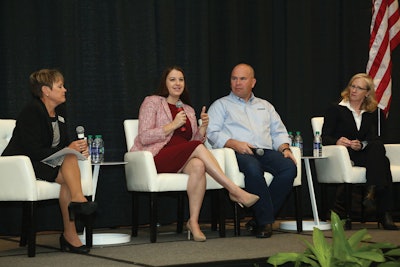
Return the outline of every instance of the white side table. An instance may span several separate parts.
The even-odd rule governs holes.
[[[111,233],[99,233],[97,234],[93,234],[93,245],[105,245],[118,244],[130,242],[131,237],[129,234]],[[124,165],[128,163],[126,162],[120,161],[122,162],[108,162],[96,163],[92,163],[93,169],[92,180],[93,178],[93,188],[92,199],[94,202],[96,194],[96,193],[99,174],[100,168],[102,166],[107,166]],[[85,231],[84,229],[84,233],[78,237],[84,245],[86,241],[85,236]]]
[[[303,221],[303,231],[312,231],[315,226],[321,230],[330,230],[332,225],[328,222],[320,221],[318,211],[314,189],[312,176],[310,164],[310,160],[317,160],[326,159],[326,156],[319,157],[307,156],[303,156],[300,158],[304,161],[306,172],[306,176],[308,184],[310,198],[314,221]],[[284,230],[296,230],[296,221],[289,221],[287,222],[281,222],[280,228]]]

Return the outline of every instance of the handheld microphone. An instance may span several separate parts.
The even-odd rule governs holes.
[[[264,150],[260,148],[251,148],[251,149],[255,155],[262,156],[264,155]]]
[[[178,111],[178,112],[183,111],[183,102],[179,99],[176,103],[176,107]],[[184,126],[183,126],[180,128],[181,132],[185,132],[186,131],[186,127]]]
[[[82,126],[77,126],[76,129],[77,136],[79,140],[81,140],[85,138],[84,131],[84,127]]]

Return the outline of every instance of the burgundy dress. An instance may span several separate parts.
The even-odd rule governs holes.
[[[189,157],[198,145],[200,145],[202,142],[198,140],[190,140],[192,137],[192,130],[189,119],[187,120],[185,126],[184,126],[186,130],[183,131],[181,127],[175,130],[171,139],[159,152],[154,158],[156,166],[158,172],[169,173],[175,173],[179,171],[184,165],[187,161]],[[178,111],[175,105],[168,104],[171,111],[172,116],[174,119]]]

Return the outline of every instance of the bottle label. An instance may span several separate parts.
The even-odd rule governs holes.
[[[322,146],[320,142],[314,142],[313,152],[313,156],[316,157],[322,157]]]

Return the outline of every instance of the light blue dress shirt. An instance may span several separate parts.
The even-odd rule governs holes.
[[[210,107],[208,111],[209,119],[209,124],[207,130],[207,137],[209,142],[213,148],[222,148],[229,139],[233,139],[249,143],[258,148],[271,149],[277,150],[280,145],[284,143],[290,144],[290,139],[285,126],[272,104],[265,100],[252,95],[248,102],[246,102],[232,93],[215,101]]]

